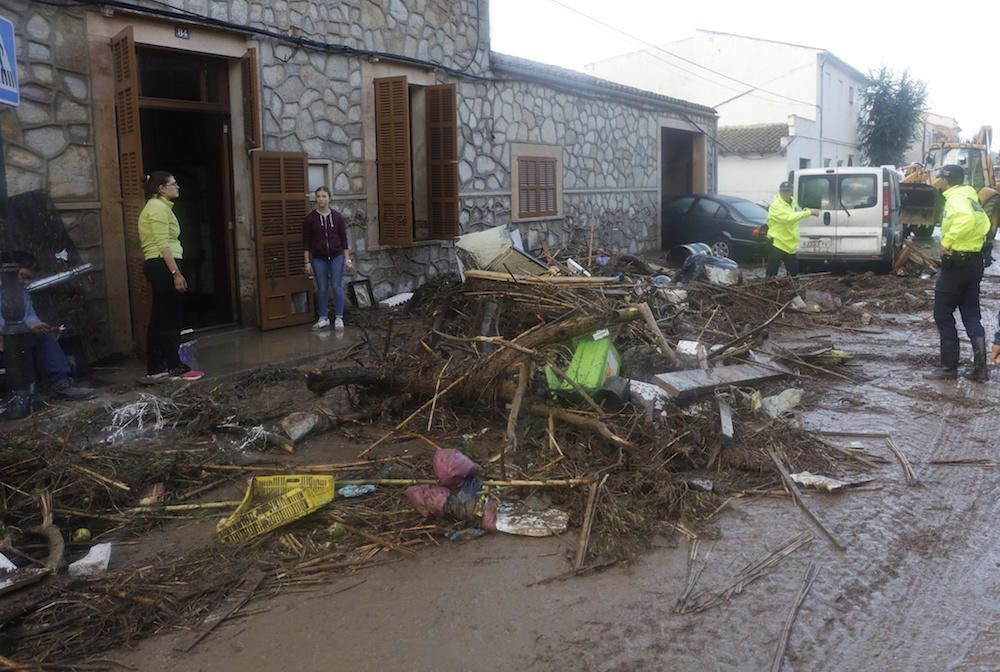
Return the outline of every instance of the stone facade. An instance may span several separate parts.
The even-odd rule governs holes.
[[[59,8],[38,3],[3,0],[0,4],[0,13],[14,23],[17,40],[17,56],[21,98],[20,107],[0,109],[0,129],[3,133],[8,194],[12,196],[34,190],[45,190],[60,206],[63,221],[84,262],[92,263],[99,271],[82,283],[86,305],[80,320],[86,323],[85,344],[90,354],[106,354],[102,344],[107,323],[106,296],[104,289],[102,235],[98,203],[100,196],[96,171],[89,61],[85,37],[85,11],[79,8]]]
[[[373,157],[365,155],[373,133],[365,124],[365,99],[373,63],[392,64],[442,83],[457,84],[461,234],[512,222],[512,142],[560,147],[562,159],[562,217],[518,224],[530,249],[545,241],[554,247],[589,237],[592,228],[596,244],[634,253],[658,245],[658,194],[660,175],[660,129],[664,124],[680,128],[690,122],[714,134],[715,116],[711,110],[601,83],[576,73],[496,74],[489,51],[488,0],[345,0],[335,3],[301,0],[248,1],[244,0],[136,0],[136,4],[158,12],[169,6],[179,13],[170,22],[185,22],[184,12],[212,18],[215,28],[248,28],[286,35],[287,39],[255,34],[259,52],[264,150],[298,151],[330,163],[334,205],[348,218],[358,277],[369,277],[377,298],[413,289],[428,279],[457,269],[453,247],[449,242],[426,242],[399,249],[377,246],[375,214],[367,212],[377,185],[368,183]],[[33,188],[47,189],[59,202],[99,199],[95,173],[83,10],[0,0],[17,25],[25,104],[16,112],[0,112],[7,145],[8,184],[12,193]],[[81,211],[70,216],[72,234],[86,251],[101,245],[97,212]],[[256,268],[239,268],[241,288],[254,286]],[[707,189],[713,190],[715,151],[708,150]]]

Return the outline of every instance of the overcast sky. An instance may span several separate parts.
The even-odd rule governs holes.
[[[698,28],[795,43],[828,50],[864,73],[884,65],[927,82],[931,111],[958,119],[963,138],[974,135],[982,124],[1000,126],[1000,87],[995,76],[1000,58],[1000,0],[941,3],[854,1],[816,3],[764,0],[716,0],[676,3],[659,0],[490,0],[492,46],[493,50],[581,71],[584,64],[647,47],[641,42],[585,18],[582,13],[643,41],[658,45],[691,36]],[[948,11],[935,18],[929,7],[945,7]]]

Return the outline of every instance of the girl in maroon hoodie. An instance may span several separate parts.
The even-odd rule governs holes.
[[[319,187],[315,193],[317,207],[307,215],[304,221],[303,236],[305,271],[307,275],[314,275],[317,283],[318,321],[313,325],[313,329],[321,329],[330,327],[328,300],[330,288],[334,290],[335,308],[335,329],[344,330],[343,316],[344,304],[343,275],[346,268],[349,272],[352,267],[349,252],[346,221],[340,213],[330,208],[330,191],[325,187]]]

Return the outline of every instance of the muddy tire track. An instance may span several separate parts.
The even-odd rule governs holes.
[[[999,511],[1000,470],[927,465],[932,459],[997,458],[995,438],[1000,430],[1000,414],[980,413],[969,422],[968,408],[957,407],[938,422],[936,432],[927,421],[899,428],[897,443],[907,453],[924,485],[911,489],[900,482],[877,501],[872,501],[850,527],[852,544],[845,557],[828,562],[826,579],[814,587],[806,619],[811,631],[801,639],[793,655],[797,670],[957,670],[962,661],[992,660],[990,669],[997,669],[996,658],[982,658],[982,643],[999,630],[1000,603],[981,597],[995,594],[1000,585],[996,549],[1000,547],[1000,527],[993,524]],[[978,386],[962,381],[957,384],[958,398],[993,408],[1000,397],[1000,383]],[[986,650],[1000,651],[995,643]],[[979,669],[973,661],[967,669]]]

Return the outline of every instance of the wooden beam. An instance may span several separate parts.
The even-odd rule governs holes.
[[[704,370],[687,370],[654,375],[652,382],[667,392],[678,401],[690,399],[709,393],[720,386],[741,385],[770,380],[787,374],[752,364],[741,364]]]

